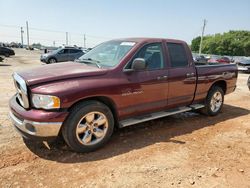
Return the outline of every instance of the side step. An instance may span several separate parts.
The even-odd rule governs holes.
[[[204,106],[203,104],[195,104],[187,107],[180,107],[175,109],[169,110],[164,111],[156,112],[142,116],[140,116],[132,118],[127,119],[120,121],[120,128],[125,127],[136,124],[144,122],[151,120],[160,118],[176,114],[193,110],[201,108],[205,107]]]
[[[188,106],[190,107],[194,110],[199,109],[205,107],[205,105],[203,104],[195,104]]]

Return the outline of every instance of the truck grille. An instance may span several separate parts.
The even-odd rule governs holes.
[[[14,84],[15,85],[17,92],[17,97],[20,104],[25,108],[29,108],[29,103],[28,96],[27,87],[25,81],[16,73],[13,74]]]

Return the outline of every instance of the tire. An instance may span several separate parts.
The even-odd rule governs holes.
[[[93,151],[103,146],[110,138],[113,132],[114,128],[114,120],[113,115],[110,109],[104,104],[100,102],[96,101],[87,101],[78,104],[71,109],[69,115],[63,125],[62,130],[62,134],[65,141],[71,149],[77,152],[88,152]]]
[[[48,64],[52,64],[57,62],[58,61],[54,58],[50,58],[48,61]]]
[[[205,107],[201,109],[201,111],[200,112],[206,115],[213,116],[219,114],[223,106],[224,100],[224,92],[221,87],[217,86],[213,86],[209,91],[205,101]]]
[[[9,57],[11,55],[9,53],[5,53],[5,57]]]

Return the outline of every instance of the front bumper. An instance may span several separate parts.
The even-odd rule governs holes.
[[[31,138],[34,139],[35,137],[46,140],[52,137],[54,137],[58,136],[60,130],[62,125],[62,122],[37,122],[26,120],[22,120],[17,117],[11,112],[10,111],[9,116],[13,124],[18,131],[23,136],[27,138]]]
[[[20,134],[24,137],[31,139],[37,140],[41,140],[45,141],[58,136],[59,133],[64,120],[66,117],[68,113],[66,112],[51,112],[42,110],[38,110],[34,109],[26,110],[19,105],[16,100],[16,96],[12,97],[9,103],[10,109],[9,116],[14,126]]]
[[[46,57],[42,57],[41,55],[40,60],[42,62],[47,63],[47,59],[48,60]]]

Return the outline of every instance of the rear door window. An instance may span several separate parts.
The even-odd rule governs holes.
[[[188,66],[188,60],[186,52],[184,46],[182,44],[174,43],[167,43],[167,46],[170,58],[171,66],[171,67],[176,68],[180,67],[184,67]]]

